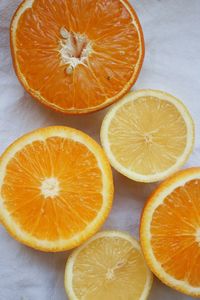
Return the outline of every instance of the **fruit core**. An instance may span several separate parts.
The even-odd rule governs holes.
[[[114,278],[114,270],[112,269],[108,269],[106,275],[106,279],[109,280],[113,280]]]
[[[41,187],[41,191],[42,195],[46,198],[50,197],[52,198],[58,196],[59,194],[60,189],[59,184],[59,180],[58,182],[57,178],[51,177],[52,178],[47,178],[42,182]]]
[[[198,228],[196,232],[196,241],[199,245],[200,247],[200,228]]]
[[[62,27],[60,30],[60,34],[62,39],[60,41],[60,51],[61,59],[63,64],[66,65],[66,72],[68,75],[73,73],[73,71],[77,65],[82,64],[84,65],[85,61],[88,57],[92,49],[91,44],[86,35],[78,33],[71,32],[66,29],[66,28]]]
[[[115,276],[116,269],[117,270],[123,267],[124,267],[125,263],[126,265],[126,260],[122,260],[120,261],[112,268],[108,268],[106,274],[106,279],[110,281],[110,280],[114,280]]]
[[[153,137],[151,133],[147,133],[144,135],[144,139],[147,144],[151,144],[153,141]]]

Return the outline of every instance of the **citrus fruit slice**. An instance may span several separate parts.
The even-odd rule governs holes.
[[[73,1],[67,0],[24,0],[16,11],[11,26],[11,45],[14,64],[17,75],[24,87],[32,96],[51,108],[66,113],[80,114],[98,110],[117,100],[128,91],[138,77],[142,65],[144,54],[144,43],[142,30],[137,15],[127,0],[100,0],[96,1],[90,0],[77,0]]]
[[[138,242],[126,233],[115,231],[105,231],[98,234],[72,253],[67,262],[65,274],[65,287],[70,300],[78,300],[82,299],[89,300],[119,300],[123,299],[128,300],[143,300],[147,299],[152,283],[152,275],[145,262]]]
[[[70,249],[80,244],[95,233],[104,222],[111,208],[113,195],[113,183],[111,169],[103,151],[99,145],[92,139],[82,132],[71,128],[59,126],[54,126],[37,130],[22,137],[9,147],[1,157],[0,162],[0,218],[7,229],[17,240],[31,247],[45,251],[61,251]]]
[[[186,294],[199,297],[200,295],[200,205],[200,168],[191,168],[177,173],[160,185],[154,193],[149,199],[144,209],[141,221],[141,226],[140,230],[141,242],[145,258],[150,268],[159,279],[169,286]]]
[[[103,122],[101,130],[101,138],[102,144],[113,167],[126,176],[136,181],[147,182],[152,182],[160,180],[170,175],[185,163],[193,148],[194,140],[194,124],[192,118],[184,105],[177,99],[171,95],[157,90],[141,90],[127,94],[120,102],[114,105],[107,114]]]

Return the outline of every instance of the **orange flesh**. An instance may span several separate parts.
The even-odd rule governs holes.
[[[21,72],[26,80],[26,84],[23,78],[21,78],[23,85],[30,87],[30,92],[38,98],[43,98],[50,106],[64,111],[74,109],[86,109],[98,106],[110,99],[118,95],[125,87],[129,81],[134,81],[133,74],[136,79],[143,57],[141,47],[141,37],[134,24],[130,13],[120,0],[101,0],[95,1],[91,0],[79,1],[61,0],[57,1],[47,0],[35,0],[31,9],[27,9],[20,18],[17,27],[16,33],[15,58]],[[90,43],[91,47],[91,51],[85,59],[82,64],[78,64],[73,70],[72,74],[67,74],[68,63],[63,60],[61,53],[63,39],[60,32],[61,28],[65,28],[73,36],[74,42],[74,48],[71,52],[72,56],[79,58],[85,45],[83,45],[78,49],[77,41],[74,37],[77,33],[82,35],[86,41]]]
[[[174,190],[170,195],[165,198],[164,203],[157,208],[154,213],[151,225],[151,235],[152,233],[151,243],[154,254],[156,258],[160,263],[165,271],[176,279],[187,281],[191,286],[198,287],[200,286],[200,215],[200,180],[196,179],[188,182],[184,185]]]
[[[89,223],[94,220],[102,205],[102,175],[95,157],[84,145],[74,141],[58,137],[53,137],[43,141],[36,141],[17,152],[14,158],[8,163],[2,189],[2,196],[4,200],[4,204],[6,208],[12,216],[13,220],[25,231],[40,239],[45,239],[51,241],[59,239],[67,239],[84,230]],[[42,183],[49,178],[56,178],[59,184],[59,191],[57,195],[53,196],[45,196],[41,189]]]

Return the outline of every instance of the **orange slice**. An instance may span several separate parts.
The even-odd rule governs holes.
[[[64,113],[85,113],[98,110],[114,102],[129,90],[138,77],[144,57],[144,44],[142,30],[137,15],[127,0],[100,0],[96,1],[90,0],[77,0],[73,1],[67,0],[24,0],[14,15],[11,27],[11,43],[13,60],[17,75],[26,90],[35,98],[49,107]]]
[[[148,268],[144,259],[139,243],[127,233],[118,231],[107,231],[99,233],[72,253],[67,262],[65,273],[65,287],[70,300],[123,300],[147,300],[152,284],[152,274]]]
[[[45,251],[61,251],[70,249],[80,244],[96,232],[104,222],[111,208],[113,195],[113,185],[111,169],[102,149],[95,141],[85,134],[72,128],[55,126],[37,130],[22,137],[9,147],[1,157],[0,162],[0,216],[1,220],[11,235],[21,242],[31,247]]]
[[[193,119],[187,109],[182,102],[170,94],[157,90],[140,90],[128,93],[123,99],[111,107],[104,119],[101,129],[101,140],[105,151],[113,167],[124,175],[133,180],[143,182],[153,182],[161,180],[172,174],[180,168],[187,160],[193,149],[195,136]]]
[[[188,295],[200,297],[200,207],[200,168],[190,168],[174,175],[170,178],[160,185],[148,201],[144,209],[141,221],[141,228],[140,230],[141,242],[145,258],[150,268],[159,279],[169,286]]]

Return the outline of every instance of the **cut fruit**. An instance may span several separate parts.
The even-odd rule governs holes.
[[[162,281],[169,286],[188,295],[200,297],[200,207],[200,168],[190,168],[174,175],[159,186],[152,196],[149,199],[144,209],[141,220],[140,237],[144,255],[149,266],[155,275]]]
[[[113,196],[113,183],[111,169],[106,157],[100,146],[92,139],[82,132],[71,128],[59,126],[55,126],[37,130],[22,137],[9,147],[1,157],[0,162],[0,218],[3,223],[12,236],[21,242],[31,247],[44,251],[61,251],[70,249],[80,244],[94,234],[104,222],[111,208]]]
[[[18,8],[13,18],[11,26],[11,44],[13,60],[17,76],[26,90],[35,98],[47,106],[60,112],[73,114],[86,113],[98,110],[109,105],[124,95],[131,88],[138,76],[144,59],[144,41],[141,27],[137,15],[127,0],[100,0],[96,1],[90,0],[77,0],[73,1],[67,0],[25,0]]]
[[[113,167],[124,175],[136,181],[147,182],[152,182],[160,180],[170,175],[184,164],[192,151],[194,143],[194,123],[191,116],[185,106],[177,99],[171,95],[157,90],[139,90],[141,91],[132,92],[127,95],[119,102],[113,106],[107,114],[103,122],[101,130],[101,140],[105,151]]]
[[[128,300],[144,300],[148,298],[152,283],[152,275],[145,263],[141,249],[137,241],[127,234],[119,231],[106,231],[98,234],[86,243],[72,253],[67,262],[65,274],[65,287],[70,300],[119,300],[123,299]]]

